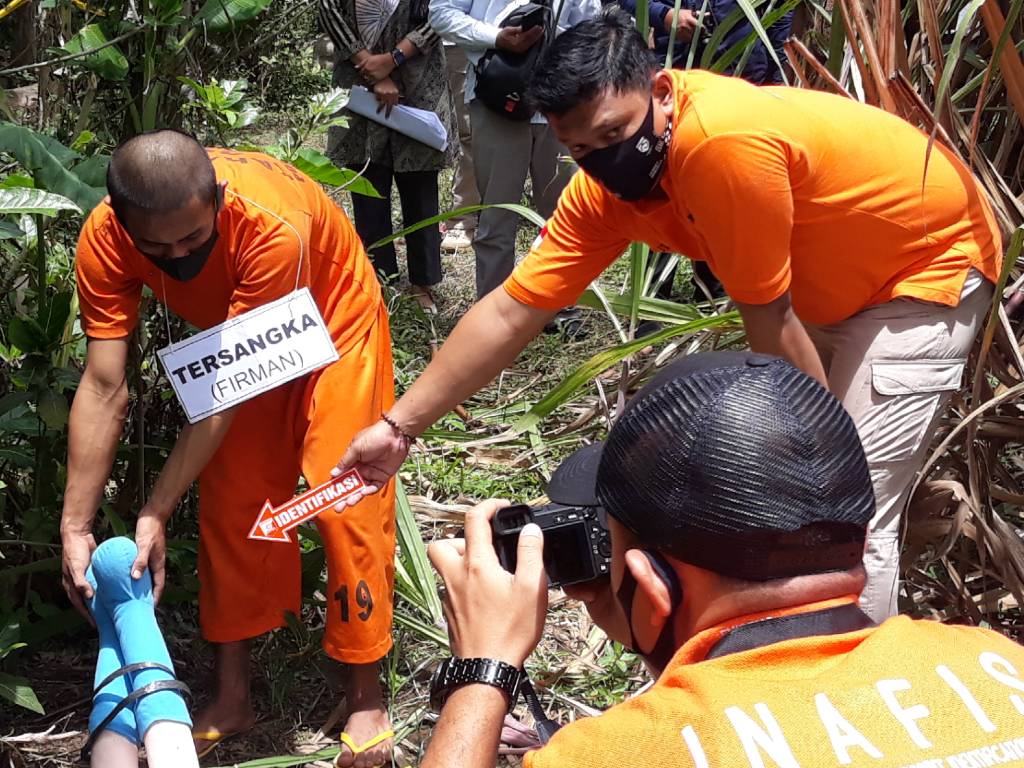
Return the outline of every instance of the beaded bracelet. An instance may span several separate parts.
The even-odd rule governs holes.
[[[416,438],[405,431],[391,418],[385,413],[381,413],[380,419],[387,424],[405,440],[410,444],[415,442]]]

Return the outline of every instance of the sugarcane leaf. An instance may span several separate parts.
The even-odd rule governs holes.
[[[514,423],[511,430],[514,434],[520,434],[535,427],[556,409],[567,402],[580,389],[588,384],[598,375],[628,356],[645,348],[673,338],[712,328],[736,325],[739,321],[739,313],[733,312],[703,318],[664,329],[648,336],[623,343],[597,353],[571,372],[542,398],[533,405],[529,412]]]

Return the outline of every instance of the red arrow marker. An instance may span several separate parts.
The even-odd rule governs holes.
[[[298,496],[276,508],[267,500],[247,538],[254,540],[285,542],[291,541],[287,531],[315,518],[324,511],[364,488],[365,484],[355,469],[352,469]]]

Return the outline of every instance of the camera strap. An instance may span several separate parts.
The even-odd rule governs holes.
[[[520,685],[520,691],[534,720],[534,728],[542,745],[547,744],[550,739],[562,725],[548,718],[536,692],[524,670],[522,674],[522,679]]]
[[[818,611],[769,618],[744,624],[729,630],[711,649],[705,658],[712,659],[789,640],[807,637],[850,633],[878,625],[854,603],[843,605]]]

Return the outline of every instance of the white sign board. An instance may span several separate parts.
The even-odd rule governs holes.
[[[195,423],[211,415],[230,408],[337,360],[339,356],[320,313],[308,289],[304,288],[158,351],[161,362],[190,423]]]

